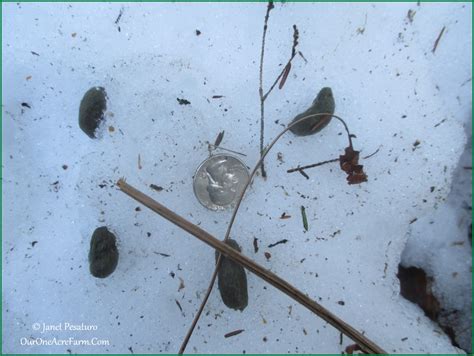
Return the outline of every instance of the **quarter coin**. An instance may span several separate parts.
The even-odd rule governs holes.
[[[225,209],[234,206],[243,190],[245,185],[249,179],[249,173],[247,168],[244,163],[234,156],[227,154],[218,154],[210,157],[200,164],[195,174],[193,184],[195,194],[200,203],[209,209],[217,211]]]

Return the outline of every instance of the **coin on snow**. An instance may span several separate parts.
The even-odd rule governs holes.
[[[244,163],[234,156],[226,154],[218,154],[210,157],[200,164],[195,174],[193,183],[195,194],[200,203],[210,210],[221,210],[226,208],[235,206],[238,199],[249,179],[249,173]]]

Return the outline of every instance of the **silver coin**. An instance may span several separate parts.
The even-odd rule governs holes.
[[[234,206],[249,179],[249,173],[244,163],[234,156],[226,154],[218,154],[210,157],[200,164],[195,174],[193,184],[195,194],[200,203],[210,210],[222,210]]]

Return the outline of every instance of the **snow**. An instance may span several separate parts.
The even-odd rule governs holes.
[[[205,293],[214,265],[214,251],[145,208],[136,211],[137,204],[113,186],[120,177],[221,239],[232,213],[207,211],[193,196],[192,178],[196,167],[208,156],[207,143],[225,129],[223,147],[245,153],[244,162],[252,168],[259,156],[258,68],[265,4],[91,3],[5,3],[3,9],[3,109],[3,351],[7,353],[138,353],[176,352]],[[426,256],[435,275],[457,258],[459,263],[448,268],[470,278],[471,254],[442,240],[450,229],[420,227],[424,217],[449,211],[447,218],[456,224],[460,208],[443,208],[467,140],[464,125],[471,120],[471,5],[467,3],[378,4],[278,3],[270,16],[265,56],[264,83],[268,89],[291,53],[293,23],[299,27],[299,48],[308,62],[296,57],[284,89],[272,91],[266,102],[266,143],[296,115],[307,108],[321,87],[331,86],[336,100],[336,113],[346,119],[362,157],[380,149],[373,157],[361,161],[370,181],[357,187],[345,184],[345,174],[335,164],[308,170],[309,180],[296,173],[286,174],[287,169],[339,156],[347,143],[342,126],[335,120],[318,135],[303,138],[285,134],[266,161],[268,180],[257,177],[245,198],[232,233],[244,253],[301,289],[389,352],[442,353],[461,352],[419,308],[401,297],[396,273],[407,239],[419,230],[437,240],[417,243],[406,263]],[[226,308],[215,289],[186,351],[190,352],[305,353],[339,353],[352,342],[344,337],[339,345],[339,332],[255,276],[248,274],[249,306],[241,313]],[[87,259],[90,237],[96,227],[107,225],[119,239],[119,265],[111,277],[101,280],[90,276]],[[106,120],[99,140],[90,140],[77,126],[78,107],[83,94],[92,86],[105,86],[108,96]],[[105,340],[107,345],[22,345],[23,340],[45,339]],[[470,298],[455,293],[442,297],[470,309]],[[65,323],[91,325],[95,330],[65,330]],[[310,231],[303,230],[299,207],[305,206]],[[36,323],[59,326],[60,330],[34,330]],[[444,25],[445,31],[434,54],[433,44]],[[242,334],[224,339],[224,333],[243,328]],[[253,237],[259,238],[260,250],[254,254]],[[417,11],[411,24],[407,18],[408,9]],[[164,187],[160,193],[149,188],[150,183]],[[189,99],[191,105],[179,105],[177,98]],[[266,247],[285,237],[289,243]],[[279,220],[284,211],[292,218]],[[186,286],[179,291],[180,277]],[[439,250],[429,254],[435,243]]]
[[[453,177],[453,187],[445,202],[441,204],[436,210],[428,213],[414,223],[408,234],[409,238],[405,249],[402,255],[401,263],[406,267],[413,266],[421,268],[434,279],[434,294],[442,304],[443,308],[441,312],[440,319],[443,323],[453,328],[457,336],[456,341],[465,350],[471,350],[472,346],[471,330],[472,322],[472,282],[471,278],[472,260],[471,248],[467,246],[470,238],[468,227],[472,220],[471,216],[472,204],[472,178],[471,171],[464,168],[472,165],[472,124],[467,125],[469,138]]]

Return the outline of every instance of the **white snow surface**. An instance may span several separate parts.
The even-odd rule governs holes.
[[[153,213],[133,201],[113,186],[120,177],[217,237],[223,238],[231,213],[206,210],[193,195],[192,177],[199,163],[208,156],[206,140],[213,142],[220,130],[226,130],[221,146],[245,153],[244,162],[252,168],[259,156],[259,60],[266,3],[99,3],[4,3],[2,20],[3,208],[3,352],[10,353],[176,353],[206,290],[214,265],[214,250]],[[361,161],[370,181],[350,187],[336,163],[308,170],[309,180],[297,173],[286,174],[288,168],[338,157],[348,143],[342,127],[336,120],[314,137],[284,136],[267,158],[268,180],[257,177],[245,198],[232,233],[246,255],[286,279],[391,353],[457,353],[447,336],[414,305],[400,296],[396,273],[413,218],[427,215],[445,201],[451,189],[452,176],[466,143],[465,123],[471,120],[471,3],[393,4],[278,3],[270,14],[264,65],[264,86],[268,89],[290,56],[294,23],[299,27],[299,48],[308,62],[298,56],[293,60],[291,74],[282,90],[275,89],[266,101],[265,142],[270,142],[295,115],[306,109],[323,86],[332,87],[336,103],[336,113],[346,119],[362,157],[380,149],[373,157]],[[186,351],[190,352],[277,353],[341,353],[352,341],[345,337],[341,346],[338,331],[257,277],[248,272],[249,306],[241,313],[226,308],[215,288]],[[107,279],[96,279],[89,274],[87,257],[92,231],[105,224],[117,235],[120,256],[117,270]],[[83,94],[92,86],[104,86],[108,96],[106,119],[100,139],[92,140],[78,128],[78,107]],[[105,340],[105,345],[64,344],[35,344],[32,340],[69,340]],[[309,231],[304,231],[299,207],[306,207]],[[91,325],[94,330],[65,330],[68,324]],[[224,339],[224,333],[243,328],[242,334]],[[433,45],[444,25],[445,29],[434,54]],[[254,236],[260,241],[258,254],[252,249]],[[166,188],[159,193],[149,188],[151,183]],[[268,245],[285,238],[289,241],[269,249]],[[178,105],[177,98],[189,99],[190,105]],[[59,329],[42,332],[43,323]],[[406,15],[409,10],[416,11],[411,23]],[[278,219],[284,211],[291,219]],[[272,253],[268,261],[263,252]]]

